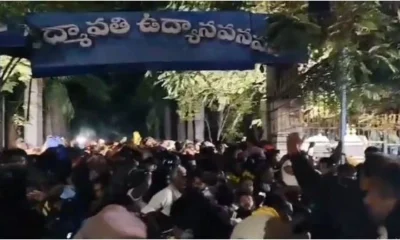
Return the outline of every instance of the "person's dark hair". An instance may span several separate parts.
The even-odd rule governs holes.
[[[239,200],[241,200],[239,199],[243,196],[252,196],[252,192],[251,194],[250,192],[241,190],[242,191],[239,191],[236,193],[238,201]]]
[[[191,229],[195,238],[207,239],[214,238],[218,239],[227,238],[230,236],[232,229],[229,216],[220,206],[214,204],[201,193],[193,190],[189,190],[184,193],[184,195],[173,204],[171,208],[171,212],[170,216],[174,225],[182,229]]]
[[[324,157],[319,160],[319,164],[327,164],[328,167],[331,167],[335,165],[335,162],[331,159],[333,158],[328,157]]]
[[[238,149],[245,151],[247,148],[247,143],[245,142],[240,142],[238,145]]]
[[[260,145],[263,146],[272,144],[272,142],[268,140],[267,140],[263,139],[265,140],[260,140]]]
[[[84,150],[77,147],[67,147],[66,149],[68,153],[70,159],[73,160],[74,160],[84,155]]]
[[[254,135],[252,134],[250,134],[250,135],[246,137],[246,143],[249,143],[255,146],[258,146],[258,141]]]
[[[180,141],[176,141],[175,144],[175,148],[177,152],[179,152],[183,149],[183,145]]]
[[[380,167],[380,168],[378,172],[375,177],[375,179],[379,181],[381,183],[381,187],[380,189],[382,193],[386,196],[394,197],[398,199],[400,199],[400,164],[398,159],[387,159],[386,163]]]
[[[0,200],[5,201],[12,204],[19,202],[26,199],[27,176],[26,171],[26,159],[27,155],[25,151],[20,149],[11,149],[3,151],[3,152],[0,158],[1,162],[0,169]]]
[[[0,235],[3,238],[42,238],[46,232],[45,227],[45,219],[35,210],[31,209],[26,197],[27,189],[27,170],[25,162],[27,155],[25,151],[20,149],[9,149],[3,151],[0,157],[0,162],[3,164],[0,168],[0,211],[3,215],[2,220],[0,220]]]
[[[0,156],[0,160],[1,164],[10,164],[19,163],[26,160],[27,158],[27,154],[24,150],[20,149],[7,149],[2,152]]]
[[[162,151],[158,153],[157,153],[155,157],[160,160],[161,160],[161,165],[162,163],[163,167],[169,168],[171,169],[181,164],[181,161],[178,155],[168,151]]]
[[[277,211],[279,212],[283,212],[290,215],[291,214],[292,214],[291,210],[286,200],[283,196],[274,193],[270,193],[269,195],[268,193],[264,200],[263,205],[266,206],[273,208]]]
[[[361,168],[361,172],[365,175],[363,176],[370,177],[376,175],[379,171],[382,166],[389,161],[390,161],[391,157],[388,155],[378,152],[373,152],[371,153],[367,153],[365,156],[365,160]]]
[[[234,203],[235,197],[234,191],[226,184],[223,184],[219,186],[218,185],[217,190],[215,196],[216,199],[218,204],[222,206],[230,206]]]
[[[131,162],[134,160],[138,160],[138,161],[142,160],[142,153],[134,150],[128,146],[123,146],[116,155],[117,157],[123,161],[130,162]]]
[[[108,186],[108,185],[110,182],[111,177],[109,173],[107,171],[106,173],[102,173],[100,176],[96,177],[93,181],[94,184],[99,184],[103,186],[104,187]]]
[[[190,173],[189,176],[190,180],[194,180],[194,178],[198,178],[202,180],[203,182],[204,177],[204,173],[200,170],[196,169],[196,170]]]
[[[381,152],[380,149],[374,146],[370,146],[365,149],[364,154],[375,153],[377,153]]]
[[[347,177],[350,176],[354,175],[357,171],[357,169],[351,165],[347,163],[346,164],[340,165],[337,170],[339,175]]]
[[[214,154],[215,147],[214,149],[214,147],[204,146],[206,147],[201,147],[200,150],[200,154],[209,156]]]

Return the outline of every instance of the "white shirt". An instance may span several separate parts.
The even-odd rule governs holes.
[[[174,186],[170,185],[165,188],[154,195],[149,202],[141,211],[143,214],[147,214],[147,213],[156,211],[161,210],[161,212],[167,216],[171,215],[170,214],[171,207],[174,202],[181,197],[181,194]]]
[[[284,183],[288,186],[299,186],[299,185],[295,176],[288,173],[283,169],[288,166],[292,166],[290,160],[286,160],[283,164],[281,168],[282,179]]]

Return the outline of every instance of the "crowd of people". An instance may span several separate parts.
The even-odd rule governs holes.
[[[291,133],[287,140],[287,153],[281,157],[279,150],[266,141],[257,142],[245,141],[227,145],[223,143],[160,141],[148,137],[139,143],[109,143],[93,144],[84,148],[62,144],[35,151],[27,151],[23,149],[9,149],[2,152],[0,158],[0,238],[74,238],[79,239],[98,238],[169,238],[232,239],[335,238],[400,238],[400,230],[397,226],[397,221],[400,216],[400,162],[393,156],[383,154],[376,148],[370,147],[365,150],[365,162],[355,166],[348,163],[340,164],[343,157],[341,142],[328,158],[314,159],[301,149],[302,140],[297,133]]]

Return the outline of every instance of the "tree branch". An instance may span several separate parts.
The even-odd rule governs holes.
[[[211,130],[210,125],[208,119],[208,114],[205,113],[205,117],[204,119],[206,126],[209,138],[209,141],[213,142]]]
[[[222,140],[220,139],[225,126],[228,118],[229,116],[230,111],[232,107],[231,106],[227,106],[229,107],[226,107],[226,112],[224,115],[224,110],[220,111],[220,114],[222,114],[222,122],[223,123],[219,124],[218,134],[217,135],[217,140]]]

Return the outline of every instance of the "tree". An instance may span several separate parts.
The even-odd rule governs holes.
[[[158,83],[166,90],[168,99],[176,100],[178,107],[178,113],[184,119],[192,120],[199,112],[203,106],[214,112],[218,113],[216,140],[222,140],[235,132],[237,126],[242,120],[244,116],[252,111],[255,104],[259,104],[261,98],[265,93],[265,75],[257,70],[250,71],[206,71],[166,72],[160,75]],[[211,127],[206,118],[206,123],[210,137]]]
[[[21,91],[21,84],[24,87],[28,85],[31,80],[31,72],[30,63],[27,59],[19,58],[15,58],[1,54],[0,58],[1,78],[0,76],[1,81],[0,86],[1,87],[0,96],[3,97],[10,96],[14,91],[17,87]],[[8,108],[8,113],[11,118],[12,122],[17,125],[20,125],[24,123],[23,98],[23,92],[19,91],[13,100],[12,104]]]
[[[0,96],[2,104],[2,116],[4,113],[4,122],[0,123],[8,126],[1,131],[6,130],[5,136],[7,136],[8,142],[13,142],[17,137],[16,127],[25,124],[24,94],[25,87],[31,80],[31,72],[30,63],[28,60],[20,58],[15,58],[1,54],[0,59],[1,75],[0,88],[1,86]]]
[[[138,114],[133,112],[132,108],[141,109],[151,105],[147,114],[148,128],[154,129],[157,124],[159,125],[157,114],[162,105],[162,101],[147,90],[148,95],[139,97],[141,100],[146,99],[146,101],[137,101],[137,98],[127,96],[119,102],[114,99],[124,95],[116,92],[122,90],[115,85],[121,85],[121,82],[116,83],[110,82],[111,75],[97,77],[87,76],[64,78],[54,78],[46,80],[45,92],[46,100],[48,104],[48,112],[52,112],[52,115],[60,115],[59,117],[53,116],[52,119],[62,119],[56,122],[68,122],[74,117],[71,123],[75,126],[81,125],[87,122],[93,123],[95,122],[101,125],[111,125],[118,128],[128,122],[138,118]],[[220,2],[216,1],[208,2],[178,1],[154,2],[131,2],[117,1],[115,2],[106,2],[99,4],[95,2],[5,2],[0,5],[0,11],[2,18],[20,19],[28,13],[33,13],[56,11],[125,11],[164,10],[168,9],[177,10],[229,10],[248,9],[254,3],[241,1],[231,2]],[[135,74],[121,77],[128,80],[133,86],[134,83],[131,78],[142,81],[143,77],[139,77]],[[146,82],[138,87],[141,89],[146,88],[155,91],[164,91],[162,88],[157,90],[158,86],[150,87]],[[95,117],[107,113],[108,118],[101,118],[97,121],[92,121]],[[96,80],[95,86],[106,86],[103,88],[93,88],[91,84],[85,84],[89,82],[93,84]],[[98,96],[110,97],[110,100],[101,100]],[[96,105],[90,103],[96,99],[102,102]],[[92,99],[81,96],[87,94],[88,92]],[[134,91],[137,93],[142,93],[147,91]],[[113,109],[114,113],[109,113],[109,109]],[[121,118],[126,118],[125,122]],[[56,106],[62,106],[57,109]],[[128,127],[123,130],[127,131]]]
[[[300,68],[302,80],[303,97],[309,98],[323,95],[325,100],[334,111],[338,106],[338,88],[343,82],[337,80],[340,72],[344,69],[341,59],[343,50],[348,51],[348,67],[346,72],[350,103],[349,108],[352,113],[359,113],[376,105],[399,90],[393,91],[393,81],[399,77],[399,71],[398,66],[400,55],[397,48],[399,36],[398,31],[399,19],[395,16],[388,15],[383,12],[381,6],[378,2],[345,2],[331,2],[332,15],[324,20],[318,25],[305,17],[306,9],[297,12],[293,10],[291,14],[273,16],[270,20],[271,22],[267,36],[269,46],[279,53],[296,49],[303,49],[307,47],[309,52],[309,61]],[[305,39],[297,44],[290,42],[290,39]],[[384,72],[387,80],[382,83],[381,78]]]
[[[75,116],[78,116],[77,125],[90,122],[91,125],[99,125],[95,128],[107,129],[101,126],[110,124],[109,119],[100,118],[100,121],[93,120],[93,115],[99,115],[104,114],[105,109],[97,107],[99,104],[107,105],[112,84],[106,84],[105,80],[110,78],[110,76],[103,76],[103,78],[92,76],[76,76],[69,77],[45,79],[46,85],[44,91],[46,97],[45,101],[47,104],[46,108],[47,120],[47,133],[65,135],[67,131],[67,126]],[[21,23],[24,16],[28,13],[36,12],[69,11],[77,12],[82,11],[107,11],[134,10],[149,9],[168,6],[168,2],[162,2],[157,4],[146,2],[127,2],[119,1],[99,4],[95,2],[5,2],[0,5],[0,11],[2,19],[13,20]],[[11,91],[16,81],[8,81],[7,86],[3,86],[9,91]],[[98,101],[97,104],[92,104],[90,109],[86,108],[87,103]],[[76,92],[82,93],[85,97],[77,96]],[[24,116],[17,118],[22,121]],[[79,99],[84,101],[77,101],[73,99]]]
[[[1,54],[0,59],[0,66],[2,70],[1,75],[2,82],[0,84],[2,92],[12,93],[15,87],[21,82],[25,84],[28,84],[31,78],[31,70],[30,63],[27,59],[19,58],[15,58]]]

